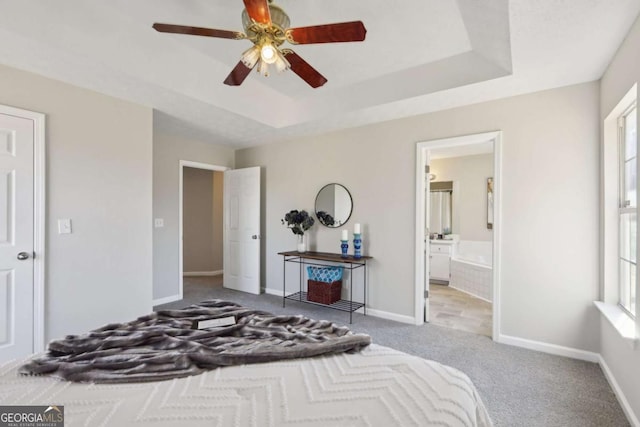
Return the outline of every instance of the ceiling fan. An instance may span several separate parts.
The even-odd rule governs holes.
[[[280,47],[286,41],[292,44],[307,44],[364,41],[366,33],[366,29],[361,21],[357,21],[305,27],[289,28],[290,19],[283,9],[272,3],[273,0],[243,0],[245,7],[242,13],[243,32],[158,23],[153,24],[154,29],[161,32],[240,40],[248,39],[255,45],[244,52],[240,61],[223,82],[232,86],[240,86],[253,68],[257,65],[257,71],[264,76],[269,76],[269,67],[273,66],[280,73],[289,68],[315,89],[325,84],[328,80],[291,49]]]

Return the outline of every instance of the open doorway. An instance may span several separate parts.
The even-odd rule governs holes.
[[[426,322],[497,338],[499,333],[499,276],[498,272],[500,219],[499,215],[500,153],[500,132],[489,133],[418,143],[416,209],[416,317],[421,316]]]
[[[224,168],[210,165],[185,161],[181,162],[180,235],[180,264],[181,280],[180,289],[183,299],[200,300],[211,298],[211,294],[222,287],[224,278],[223,263],[224,258],[223,229]]]
[[[425,218],[429,237],[429,264],[428,277],[430,293],[429,303],[430,323],[490,337],[492,333],[492,271],[491,266],[493,233],[492,224],[488,219],[487,181],[493,177],[493,145],[490,140],[485,143],[451,148],[439,148],[431,150],[428,178],[429,192],[426,196],[428,205]]]

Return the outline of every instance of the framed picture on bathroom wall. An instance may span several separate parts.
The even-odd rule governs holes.
[[[492,230],[493,226],[493,220],[494,216],[493,212],[494,208],[493,185],[493,177],[489,177],[487,180],[487,228]]]

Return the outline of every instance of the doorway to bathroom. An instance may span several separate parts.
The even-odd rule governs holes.
[[[425,322],[496,338],[499,331],[499,293],[497,268],[499,257],[499,226],[500,132],[487,133],[419,143],[417,153],[416,232],[416,317],[422,315]]]

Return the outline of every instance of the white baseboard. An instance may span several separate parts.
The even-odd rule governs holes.
[[[599,358],[598,361],[608,382],[613,390],[628,420],[633,427],[640,427],[640,422],[638,418],[631,407],[623,392],[602,356],[598,354]]]
[[[376,317],[408,324],[415,325],[415,321],[414,317],[388,312],[367,307],[366,312],[367,316],[372,315],[370,316]],[[358,310],[357,309],[356,313],[364,314],[362,308]]]
[[[191,272],[183,272],[183,276],[188,277],[210,276],[212,276],[222,275],[224,270],[218,270],[216,271],[211,271]]]
[[[270,288],[264,288],[264,291],[266,294],[278,296],[282,297],[283,295],[283,294],[282,290]]]
[[[180,300],[183,298],[179,295],[172,295],[174,296],[170,296],[158,299],[152,301],[152,305],[155,306],[165,304],[176,301]]]
[[[532,340],[500,334],[496,341],[500,343],[520,347],[550,354],[556,355],[597,363],[599,362],[599,354],[592,352],[568,347]]]

